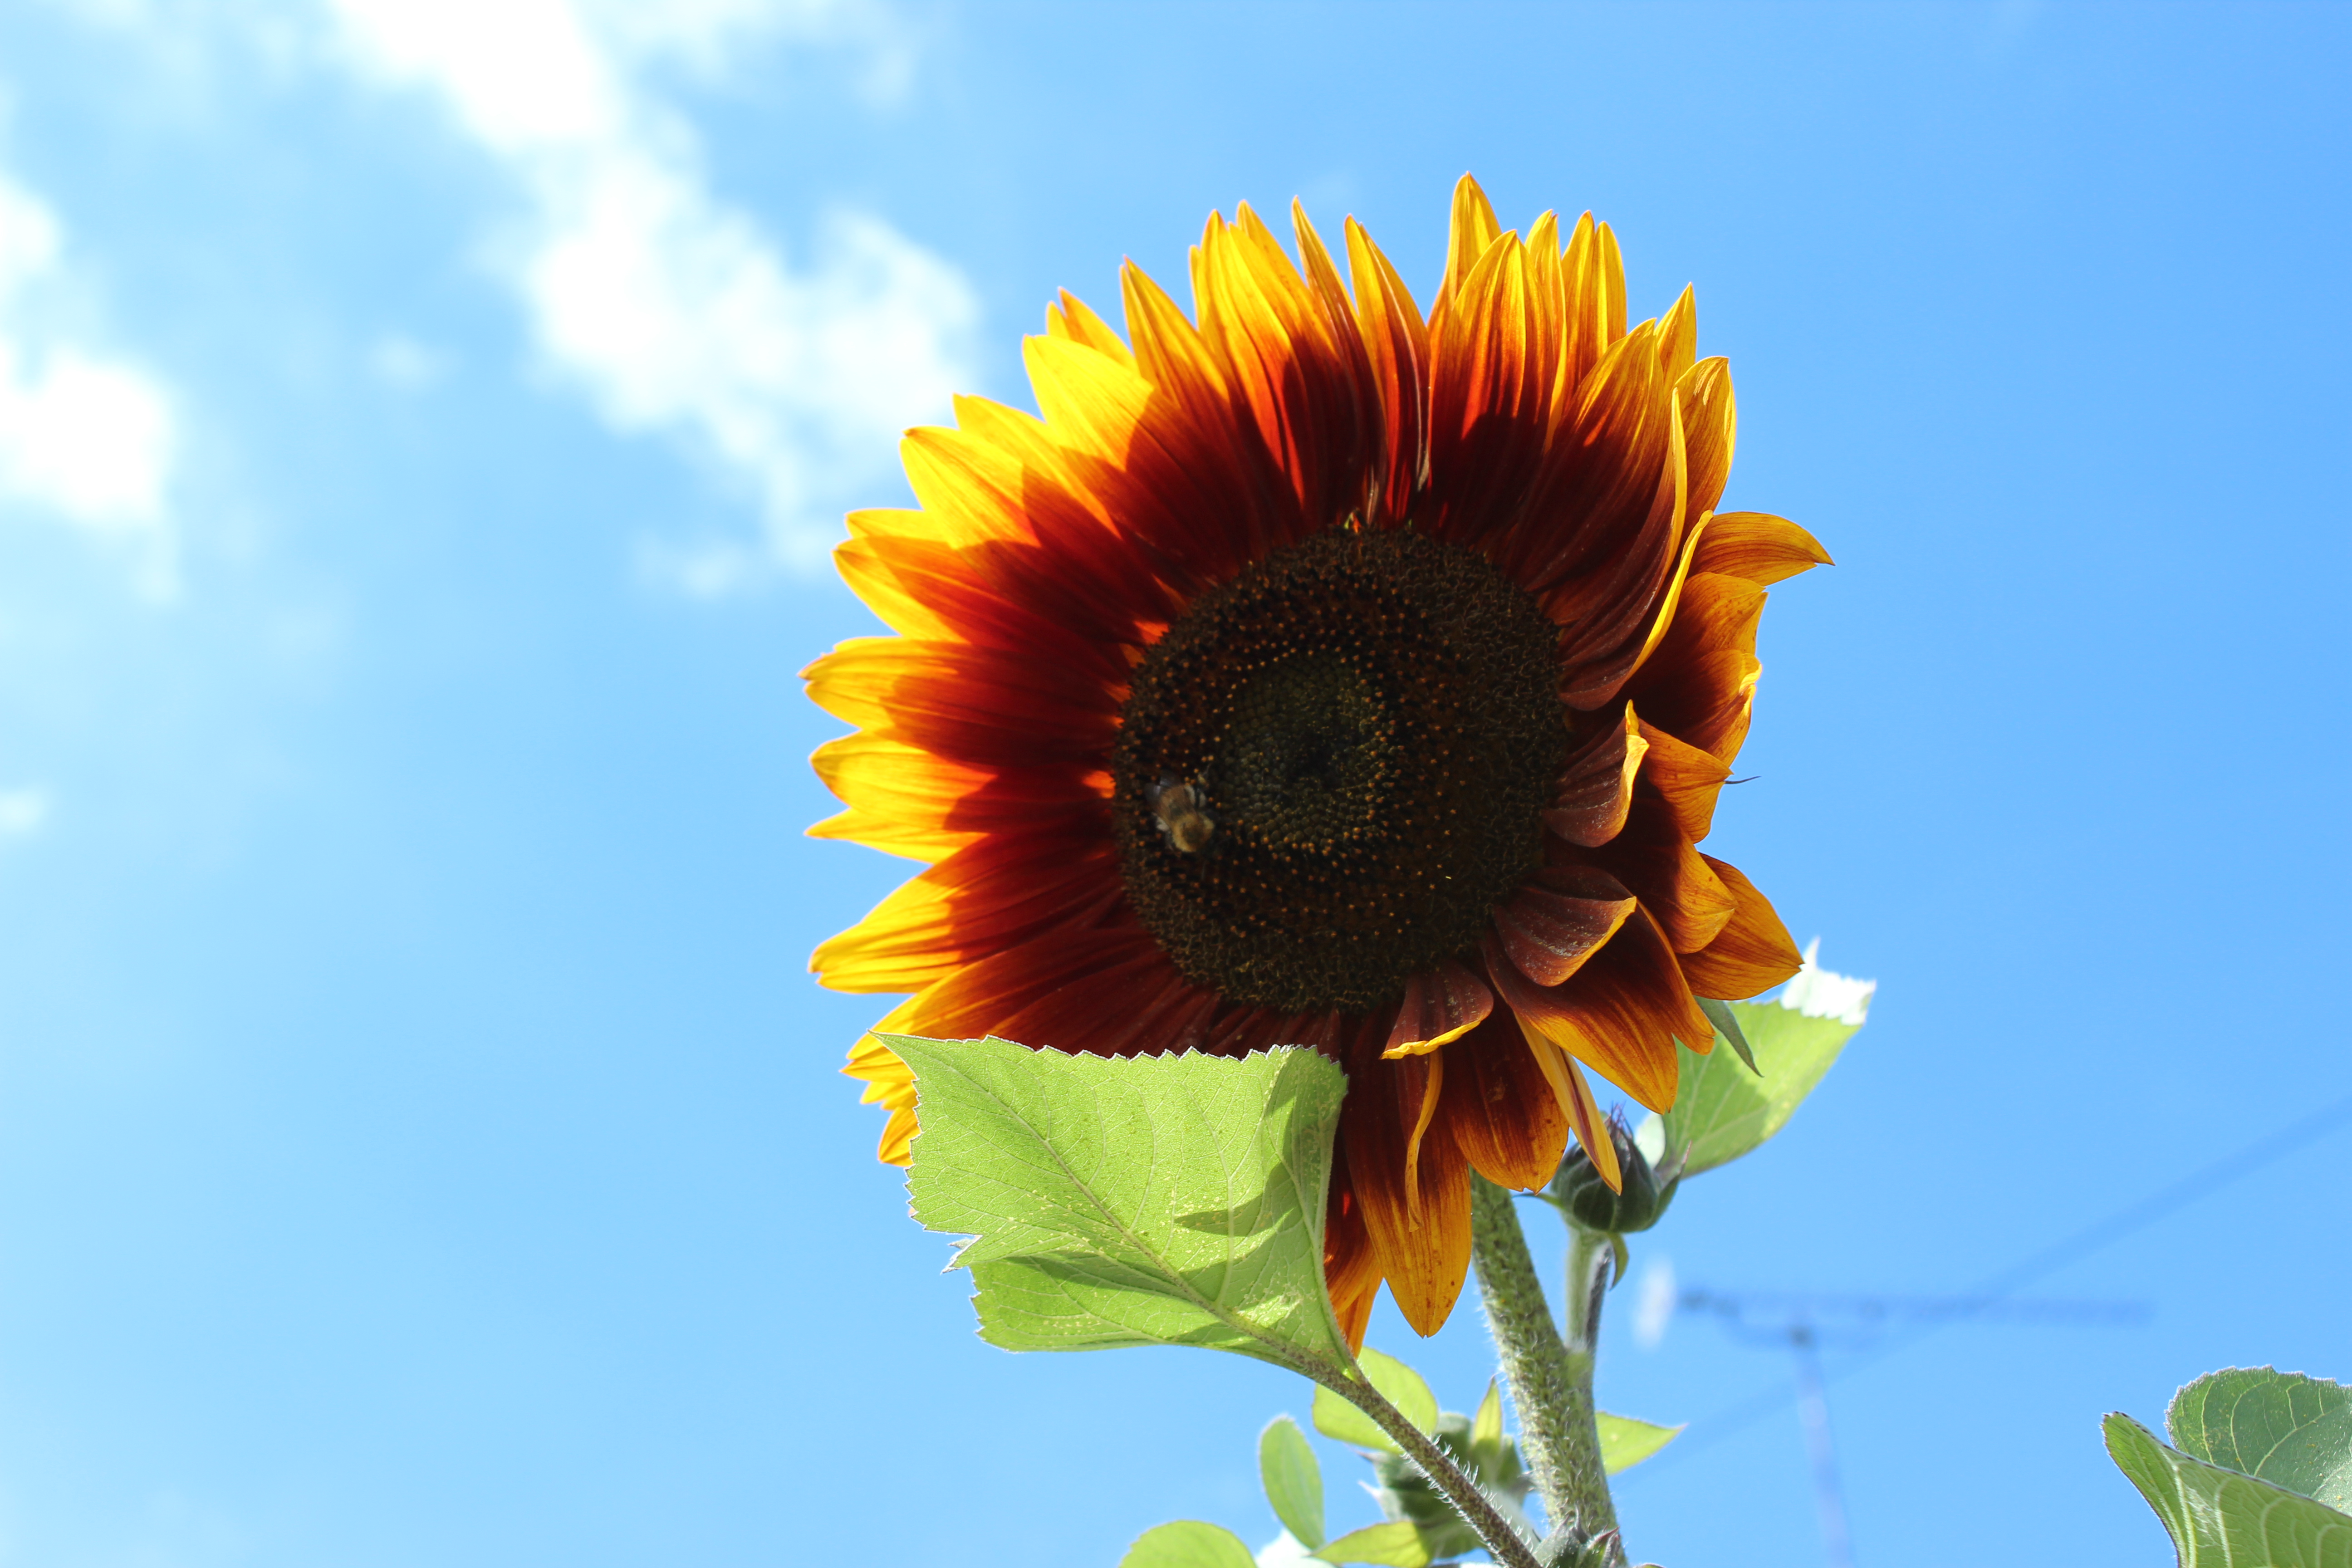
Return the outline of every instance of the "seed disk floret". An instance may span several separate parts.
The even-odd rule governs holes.
[[[1410,975],[1475,947],[1493,910],[1541,862],[1542,812],[1566,758],[1570,736],[1558,689],[1558,630],[1530,597],[1479,555],[1412,530],[1328,530],[1258,563],[1196,600],[1136,668],[1112,761],[1114,827],[1127,893],[1139,917],[1186,978],[1234,1000],[1289,1012],[1366,1012],[1396,1000]],[[1164,804],[1181,788],[1205,822],[1196,832],[1171,833]]]

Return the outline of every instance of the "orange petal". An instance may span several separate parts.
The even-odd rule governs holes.
[[[1055,929],[1031,941],[974,961],[894,1008],[877,1027],[878,1032],[912,1034],[935,1038],[974,1038],[994,1034],[1018,1040],[1006,1027],[1034,1004],[1068,989],[1090,994],[1117,989],[1118,982],[1106,983],[1101,976],[1115,970],[1127,976],[1141,971],[1141,963],[1156,956],[1166,962],[1150,937],[1137,929],[1076,931]],[[1086,1049],[1087,1041],[1057,1039],[1050,1043],[1070,1049]]]
[[[1666,469],[1660,481],[1660,494],[1653,511],[1653,528],[1669,521],[1681,541],[1680,552],[1649,630],[1632,667],[1636,670],[1653,653],[1669,631],[1696,548],[1710,519],[1706,513],[1691,519],[1685,530],[1686,461],[1678,394],[1670,406],[1669,453]]]
[[[910,1108],[915,1104],[915,1079],[911,1068],[873,1033],[863,1037],[850,1052],[842,1072],[866,1084],[860,1104],[880,1103],[893,1110]]]
[[[1625,690],[1646,721],[1727,763],[1735,758],[1748,731],[1760,665],[1754,655],[1756,632],[1764,605],[1765,591],[1747,580],[1722,574],[1692,574],[1685,582],[1673,627]]]
[[[1656,341],[1661,370],[1670,383],[1677,381],[1696,363],[1697,334],[1696,321],[1695,291],[1688,284],[1660,322]]]
[[[1819,565],[1832,563],[1827,552],[1807,531],[1788,520],[1756,512],[1726,512],[1716,517],[1693,570],[1742,578],[1759,586],[1768,585]]]
[[[1673,1104],[1678,1070],[1673,1044],[1676,1036],[1697,1050],[1712,1046],[1712,1028],[1696,1005],[1666,938],[1646,910],[1637,910],[1609,942],[1593,954],[1570,981],[1555,987],[1540,987],[1489,960],[1489,976],[1502,1000],[1529,1030],[1597,1068],[1641,1103],[1662,1113]]]
[[[1124,694],[1076,671],[1009,651],[952,641],[866,637],[845,641],[802,671],[811,699],[825,710],[879,737],[901,741],[950,760],[987,767],[1066,762],[1087,768],[1100,765],[1116,738],[1118,710]]]
[[[915,1080],[911,1069],[879,1040],[869,1034],[852,1050],[843,1072],[867,1084],[859,1103],[880,1103],[891,1110],[877,1149],[877,1159],[883,1163],[905,1166],[909,1162],[908,1145],[917,1130]]]
[[[1736,407],[1727,361],[1718,357],[1701,361],[1682,375],[1675,388],[1683,409],[1688,477],[1688,506],[1692,516],[1713,510],[1720,500],[1732,464],[1736,439]]]
[[[980,547],[954,547],[931,540],[877,531],[862,532],[835,551],[835,563],[852,587],[892,628],[910,637],[966,641],[1068,665],[1107,682],[1124,682],[1129,666],[1118,647],[1078,635],[1021,600],[1017,584],[1008,584],[998,568],[1003,557],[993,559]],[[923,513],[863,514],[859,518],[929,516]]]
[[[1362,1206],[1366,1226],[1381,1270],[1407,1321],[1425,1336],[1442,1327],[1461,1290],[1469,1262],[1471,1242],[1468,1168],[1445,1125],[1429,1124],[1407,1163],[1412,1131],[1421,1123],[1424,1095],[1436,1057],[1411,1057],[1390,1062],[1375,1059],[1359,1064],[1343,1105],[1341,1139],[1346,1142],[1350,1190]]]
[[[1423,474],[1427,420],[1427,383],[1430,352],[1426,323],[1395,268],[1351,217],[1345,229],[1360,336],[1368,352],[1373,385],[1382,411],[1383,439],[1372,522],[1391,526],[1409,518]]]
[[[1624,335],[1625,300],[1623,279],[1613,236],[1605,225],[1597,226],[1589,212],[1580,216],[1565,245],[1561,259],[1562,293],[1564,315],[1563,383],[1571,395],[1596,365],[1604,348]]]
[[[1733,865],[1707,857],[1708,867],[1737,900],[1736,912],[1709,946],[1681,957],[1682,969],[1696,994],[1717,999],[1745,999],[1786,981],[1801,968],[1801,955],[1769,900]]]
[[[1496,237],[1463,279],[1446,311],[1432,321],[1428,491],[1436,507],[1431,531],[1455,543],[1480,548],[1487,540],[1504,541],[1523,517],[1543,467],[1549,434],[1549,399],[1557,377],[1558,300],[1540,297],[1528,275],[1526,248],[1510,234]]]
[[[829,989],[850,992],[914,992],[934,984],[967,963],[1031,940],[1050,927],[1069,924],[1092,925],[1124,898],[1115,859],[1108,845],[1065,836],[996,836],[970,844],[899,886],[856,925],[818,946],[810,966]]]
[[[1245,405],[1228,384],[1223,357],[1156,284],[1130,263],[1121,270],[1128,321],[1139,371],[1156,394],[1150,426],[1161,447],[1180,459],[1207,465],[1186,487],[1213,482],[1224,494],[1224,510],[1194,514],[1193,528],[1202,528],[1201,518],[1216,517],[1214,531],[1234,547],[1241,561],[1255,560],[1289,542],[1299,527],[1296,500],[1254,427],[1244,426]]]
[[[1496,1016],[1447,1048],[1442,1115],[1455,1142],[1473,1167],[1500,1185],[1523,1190],[1539,1189],[1552,1178],[1570,1132],[1569,1119],[1546,1072],[1513,1020]]]
[[[1606,843],[1622,830],[1631,804],[1634,781],[1651,745],[1629,705],[1614,722],[1599,731],[1568,761],[1550,807],[1542,814],[1549,829],[1570,843],[1589,847]]]
[[[1589,861],[1616,877],[1659,922],[1677,952],[1696,952],[1711,942],[1732,917],[1737,900],[1683,833],[1671,807],[1654,785],[1644,780],[1639,789],[1624,831],[1608,845],[1587,853]]]
[[[1549,1082],[1568,1125],[1612,1191],[1622,1191],[1622,1171],[1608,1127],[1591,1089],[1575,1059],[1537,1032],[1523,1016],[1518,1020],[1529,1055]]]
[[[1509,900],[1496,908],[1486,941],[1490,973],[1498,964],[1510,969],[1536,987],[1556,986],[1570,977],[1612,937],[1635,909],[1635,898],[1607,874],[1578,868],[1564,868],[1525,883]]]
[[[1133,356],[1123,341],[1107,322],[1068,290],[1062,289],[1057,303],[1047,308],[1047,335],[1088,346],[1129,367],[1133,366]]]
[[[1663,795],[1683,837],[1694,842],[1703,840],[1711,830],[1712,812],[1730,770],[1711,753],[1685,742],[1644,720],[1640,725],[1641,736],[1647,747],[1642,777]]]
[[[1466,173],[1459,179],[1453,194],[1448,257],[1439,290],[1433,300],[1430,314],[1433,326],[1447,310],[1463,280],[1499,237],[1501,229],[1490,202],[1475,179]]]
[[[1235,390],[1278,467],[1286,476],[1298,517],[1311,526],[1335,521],[1360,506],[1380,421],[1368,364],[1351,312],[1331,312],[1255,212],[1244,203],[1232,225],[1212,216],[1196,257],[1196,281],[1203,336],[1223,355],[1227,384]]]
[[[1441,1100],[1445,1062],[1441,1055],[1427,1058],[1427,1070],[1420,1090],[1420,1107],[1406,1143],[1404,1188],[1410,1218],[1417,1227],[1421,1222],[1418,1171],[1422,1146]]]
[[[1493,1009],[1493,994],[1485,983],[1456,961],[1446,960],[1433,970],[1410,977],[1382,1054],[1386,1058],[1424,1054],[1455,1040],[1485,1020]]]
[[[1344,1139],[1336,1147],[1326,1218],[1324,1258],[1327,1284],[1336,1315],[1352,1350],[1360,1352],[1368,1321],[1381,1279],[1378,1261],[1364,1224],[1361,1206],[1353,1194],[1348,1173]]]
[[[844,838],[917,858],[936,859],[984,834],[1050,827],[1077,813],[1102,816],[1102,798],[1087,777],[1073,767],[982,768],[950,761],[901,742],[860,733],[825,743],[814,753],[811,765],[849,809],[808,829],[811,837]]]
[[[1249,537],[1200,525],[1200,518],[1250,515],[1256,502],[1243,492],[1249,476],[1211,460],[1215,440],[1240,438],[1228,430],[1202,430],[1173,395],[1153,385],[1138,369],[1051,337],[1024,340],[1023,358],[1051,437],[1077,487],[1095,499],[1181,594],[1188,595],[1238,572],[1253,546]]]

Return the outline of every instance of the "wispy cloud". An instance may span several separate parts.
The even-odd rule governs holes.
[[[824,31],[877,13],[797,0],[691,0],[662,5],[588,0],[329,0],[351,57],[373,79],[434,90],[468,138],[511,174],[525,201],[524,235],[507,265],[542,352],[616,430],[681,436],[749,486],[764,519],[757,542],[658,540],[647,552],[654,569],[690,593],[724,594],[777,568],[812,565],[838,531],[836,511],[891,461],[898,433],[910,422],[944,414],[952,390],[971,380],[965,344],[978,310],[962,274],[874,215],[842,209],[820,224],[798,258],[709,187],[689,127],[650,91],[646,68],[664,57],[709,68],[751,30]]]
[[[176,542],[168,501],[177,432],[171,396],[152,371],[75,336],[58,325],[75,317],[63,227],[47,204],[0,170],[0,509],[33,510],[79,527],[122,554],[143,592],[164,598],[176,592]]]

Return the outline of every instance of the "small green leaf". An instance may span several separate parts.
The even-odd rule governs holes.
[[[1496,1380],[1490,1379],[1489,1386],[1473,1419],[1469,1440],[1475,1449],[1484,1450],[1499,1447],[1504,1436],[1503,1405]]]
[[[1596,1415],[1604,1471],[1612,1475],[1633,1467],[1654,1456],[1684,1429],[1683,1426],[1664,1426],[1597,1411]]]
[[[1686,1175],[1711,1169],[1750,1152],[1776,1133],[1820,1081],[1859,1026],[1835,1017],[1815,1017],[1774,1003],[1726,1005],[1739,1019],[1761,1078],[1744,1071],[1722,1052],[1702,1056],[1678,1046],[1679,1088],[1675,1105],[1664,1119],[1664,1145],[1669,1155],[1687,1150]]]
[[[1313,1553],[1316,1558],[1328,1563],[1373,1564],[1381,1568],[1424,1568],[1433,1559],[1415,1525],[1406,1521],[1391,1521],[1349,1532]]]
[[[1223,1527],[1201,1521],[1185,1521],[1159,1525],[1138,1539],[1120,1561],[1118,1568],[1256,1568],[1254,1555],[1240,1538]]]
[[[2109,1414],[2102,1424],[2108,1453],[2157,1513],[2175,1545],[2179,1568],[2352,1568],[2352,1517],[2269,1482],[2192,1457],[2168,1447],[2127,1415]]]
[[[1272,1420],[1260,1435],[1259,1454],[1262,1484],[1274,1512],[1292,1536],[1311,1550],[1322,1546],[1326,1541],[1324,1489],[1318,1462],[1310,1444],[1293,1418],[1286,1414]]]
[[[1738,1016],[1728,1002],[1697,997],[1699,1008],[1716,1028],[1719,1037],[1727,1042],[1753,1075],[1762,1076],[1750,1046],[1742,1029]]]
[[[1377,1350],[1366,1348],[1357,1359],[1369,1382],[1424,1436],[1435,1432],[1440,1410],[1435,1396],[1417,1373],[1402,1362]],[[1367,1415],[1328,1388],[1318,1385],[1310,1415],[1316,1428],[1326,1436],[1357,1447],[1397,1453],[1397,1445]]]
[[[2200,1377],[2179,1390],[2167,1413],[2167,1425],[2175,1446],[2192,1457],[2265,1480],[2347,1513],[2352,1513],[2352,1386],[2266,1368],[2225,1370]]]
[[[1000,1039],[952,1042],[881,1036],[915,1073],[921,1121],[908,1180],[915,1217],[928,1228],[969,1237],[953,1262],[972,1271],[982,1338],[1007,1350],[1071,1350],[1185,1343],[1246,1354],[1293,1368],[1348,1369],[1352,1360],[1324,1288],[1322,1238],[1330,1158],[1345,1075],[1310,1048],[1276,1048],[1236,1059],[1194,1054],[1118,1059],[1029,1048]]]

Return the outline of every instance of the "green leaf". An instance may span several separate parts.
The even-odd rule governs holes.
[[[1728,1002],[1696,997],[1700,1009],[1716,1029],[1719,1037],[1729,1044],[1734,1051],[1752,1074],[1761,1077],[1752,1048],[1744,1033],[1738,1015]]]
[[[1438,1401],[1423,1379],[1405,1363],[1377,1350],[1367,1347],[1358,1358],[1361,1370],[1372,1385],[1423,1435],[1435,1433],[1439,1414]],[[1357,1447],[1397,1453],[1398,1446],[1367,1415],[1328,1388],[1318,1385],[1310,1413],[1314,1426],[1326,1436]]]
[[[2198,1458],[2168,1447],[2127,1415],[2109,1414],[2102,1424],[2109,1454],[2148,1502],[2174,1542],[2179,1568],[2352,1568],[2352,1517],[2269,1482]]]
[[[1275,1514],[1292,1536],[1311,1550],[1322,1546],[1326,1541],[1324,1486],[1314,1450],[1293,1418],[1285,1414],[1270,1422],[1260,1436],[1259,1459],[1263,1487]]]
[[[2352,1513],[2352,1386],[2265,1368],[2224,1370],[2199,1378],[2178,1392],[2166,1415],[2174,1445],[2192,1457],[2266,1480],[2347,1513]]]
[[[1595,1412],[1604,1471],[1612,1475],[1631,1468],[1654,1456],[1685,1427],[1682,1426],[1664,1426],[1602,1412]]]
[[[1032,1050],[1002,1039],[954,1042],[881,1036],[916,1075],[921,1130],[913,1144],[908,1185],[915,1217],[929,1229],[969,1236],[953,1262],[972,1271],[982,1337],[1009,1350],[1074,1350],[1182,1343],[1238,1352],[1303,1371],[1311,1364],[1344,1371],[1352,1362],[1325,1290],[1321,1245],[1331,1149],[1345,1079],[1339,1068],[1309,1048],[1278,1048],[1235,1059],[1189,1054],[1121,1059]]]
[[[1416,1527],[1409,1521],[1391,1521],[1349,1532],[1311,1554],[1327,1563],[1375,1564],[1384,1568],[1424,1568],[1433,1559]]]
[[[1678,1045],[1679,1087],[1675,1105],[1664,1119],[1664,1143],[1668,1158],[1687,1149],[1686,1174],[1712,1169],[1752,1151],[1776,1133],[1821,1080],[1859,1026],[1832,1017],[1815,1017],[1774,1003],[1727,1003],[1741,1026],[1760,1077],[1745,1071],[1725,1052],[1700,1055]]]
[[[1498,1449],[1504,1439],[1504,1421],[1502,1402],[1496,1381],[1490,1379],[1489,1386],[1473,1419],[1469,1440],[1475,1450]]]
[[[1240,1538],[1223,1527],[1200,1521],[1185,1521],[1159,1525],[1138,1539],[1120,1561],[1118,1568],[1256,1568],[1254,1555]]]

